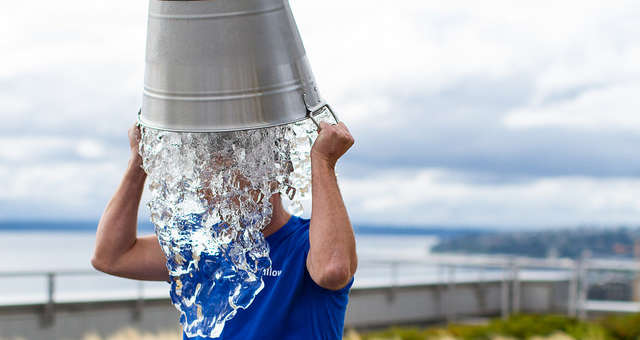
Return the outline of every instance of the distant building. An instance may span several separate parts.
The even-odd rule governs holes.
[[[597,300],[622,301],[630,301],[632,297],[632,291],[631,282],[607,282],[605,283],[597,284],[589,286],[588,295],[588,299]]]

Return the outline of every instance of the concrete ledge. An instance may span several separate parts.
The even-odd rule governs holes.
[[[504,283],[500,281],[486,281],[474,283],[459,283],[454,285],[438,284],[429,284],[395,287],[352,289],[346,317],[346,326],[361,328],[381,327],[393,324],[422,323],[429,323],[445,321],[454,321],[459,318],[478,317],[490,317],[516,311],[513,305],[514,290],[511,282],[507,282],[507,311],[503,310]],[[565,313],[567,309],[568,282],[541,280],[532,282],[526,281],[520,282],[519,312],[541,313],[560,312]]]
[[[513,282],[489,281],[450,284],[434,283],[387,287],[352,288],[350,295],[350,301],[347,311],[345,327],[374,328],[397,324],[422,324],[474,317],[490,317],[502,314],[504,305],[510,309],[506,312],[514,312],[513,298],[515,291]],[[104,337],[122,328],[130,327],[149,332],[156,332],[179,328],[177,312],[167,297],[141,300],[133,299],[47,304],[36,304],[0,307],[0,338],[22,337],[29,340],[80,339],[89,332],[94,332]],[[518,282],[519,312],[547,313],[554,312],[567,313],[568,281],[531,280]],[[504,304],[505,289],[508,304]]]

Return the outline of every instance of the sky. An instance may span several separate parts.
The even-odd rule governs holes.
[[[457,1],[401,0],[390,2],[291,0],[291,4],[321,93],[352,131],[357,143],[339,164],[339,183],[354,224],[417,226],[425,225],[483,227],[517,230],[598,225],[640,224],[640,115],[640,2],[634,0],[592,1]],[[69,0],[62,2],[11,2],[4,5],[0,17],[0,207],[0,220],[97,220],[121,179],[129,155],[127,133],[141,104],[146,32],[147,1],[102,1]],[[145,206],[140,209],[141,219],[149,216]]]

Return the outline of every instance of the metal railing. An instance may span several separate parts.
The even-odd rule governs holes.
[[[13,279],[20,278],[44,278],[46,281],[46,300],[38,303],[44,305],[42,319],[44,324],[50,324],[54,321],[55,307],[59,301],[56,301],[56,282],[58,278],[63,277],[94,276],[101,276],[108,277],[108,275],[94,270],[67,270],[45,271],[36,271],[30,270],[26,271],[10,271],[0,272],[0,280],[9,278]],[[134,318],[138,320],[141,316],[145,298],[145,281],[136,281],[136,290]],[[114,300],[131,300],[131,298],[126,298],[122,296]],[[76,302],[92,302],[99,301],[99,299],[95,299],[91,301],[73,301]],[[7,306],[7,304],[0,301],[0,307]],[[18,302],[17,305],[31,304],[33,303],[22,303]],[[17,304],[8,304],[14,306]]]
[[[487,270],[499,270],[501,285],[501,315],[506,318],[511,314],[520,312],[521,307],[522,274],[527,271],[544,270],[552,270],[559,271],[559,277],[554,280],[568,281],[568,291],[566,305],[566,311],[567,315],[585,319],[589,311],[614,312],[640,312],[640,302],[626,301],[604,301],[588,300],[589,283],[588,276],[589,272],[596,271],[630,272],[640,277],[640,262],[630,259],[594,259],[585,257],[575,260],[564,258],[536,258],[505,256],[478,256],[439,255],[426,258],[421,258],[365,260],[360,263],[363,267],[367,264],[387,264],[390,268],[391,277],[389,281],[392,287],[399,284],[398,274],[400,266],[413,265],[438,266],[446,269],[447,275],[438,283],[446,285],[448,291],[455,291],[456,285],[462,281],[457,279],[457,274],[471,268]]]
[[[521,283],[523,274],[528,270],[559,270],[561,275],[554,280],[568,280],[567,314],[584,318],[590,308],[602,310],[603,306],[587,299],[589,284],[587,276],[589,271],[596,270],[631,272],[636,274],[640,273],[640,263],[632,260],[604,260],[583,258],[579,260],[561,259],[546,259],[500,256],[475,256],[439,255],[422,258],[370,259],[361,260],[359,268],[363,269],[369,266],[389,266],[389,277],[386,286],[391,289],[408,284],[402,281],[401,268],[407,266],[418,266],[444,269],[444,278],[440,277],[433,283],[442,284],[449,293],[453,295],[456,289],[456,285],[465,282],[475,282],[471,279],[463,280],[460,274],[471,269],[481,269],[480,276],[474,279],[478,281],[499,281],[501,285],[501,313],[504,318],[521,310]],[[56,281],[58,277],[107,275],[94,270],[58,270],[54,271],[22,271],[0,272],[0,279],[15,278],[42,277],[46,279],[46,300],[42,302],[45,322],[53,322],[56,304],[61,302],[56,300]],[[142,312],[145,298],[145,281],[137,281],[137,293],[135,297],[136,309],[135,315],[139,317]],[[632,302],[619,302],[617,309],[624,311],[640,310],[640,305]],[[455,318],[455,311],[450,311],[446,318]],[[486,275],[490,270],[495,276]],[[102,301],[97,298],[88,302]],[[130,296],[121,300],[132,300]],[[0,307],[4,304],[0,301]],[[356,284],[356,289],[360,286]]]

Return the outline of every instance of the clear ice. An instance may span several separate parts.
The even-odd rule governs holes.
[[[140,148],[151,197],[148,204],[158,240],[167,259],[167,267],[171,276],[170,295],[174,306],[178,309],[183,330],[188,336],[219,337],[226,322],[234,317],[238,309],[247,309],[264,286],[262,275],[271,268],[268,245],[261,231],[269,224],[272,210],[269,198],[278,192],[290,200],[289,211],[296,216],[302,213],[302,201],[311,197],[311,172],[310,151],[317,134],[315,124],[308,119],[297,123],[264,129],[218,133],[184,133],[164,131],[143,127]],[[317,118],[330,121],[328,113],[324,112]]]

